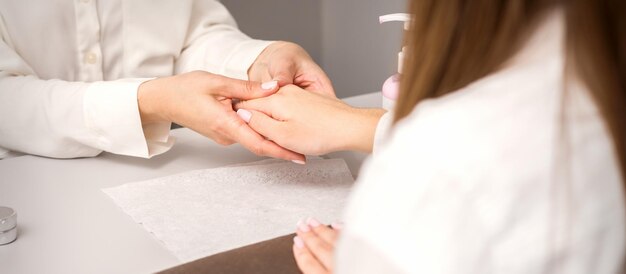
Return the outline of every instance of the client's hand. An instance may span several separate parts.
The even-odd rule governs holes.
[[[310,91],[317,92],[332,97],[336,97],[330,80],[324,72],[312,59],[303,48],[296,44],[287,42],[274,42],[267,47],[248,70],[248,75],[250,80],[264,82],[274,80],[278,81],[281,87],[289,84],[293,84]]]
[[[275,95],[241,102],[235,105],[239,115],[256,131],[283,147],[300,153],[312,155],[319,155],[342,150],[354,150],[366,152],[371,152],[376,128],[379,119],[385,112],[381,109],[364,109],[354,108],[337,99],[304,90],[292,85],[281,88]]]
[[[277,82],[270,82],[263,84],[233,79],[201,71],[197,71],[170,77],[159,78],[142,83],[138,90],[138,99],[139,109],[143,125],[160,122],[173,122],[189,128],[209,138],[222,145],[229,145],[235,142],[241,143],[245,147],[257,155],[275,157],[302,163],[305,159],[303,155],[288,150],[264,138],[252,129],[237,116],[232,107],[232,98],[247,100],[264,97],[275,93],[278,89]]]
[[[300,221],[298,225],[297,235],[294,239],[293,252],[296,262],[301,271],[305,274],[316,273],[314,274],[332,273],[334,264],[333,260],[335,245],[339,233],[336,227],[330,228],[322,224],[313,218],[309,218],[306,222]]]

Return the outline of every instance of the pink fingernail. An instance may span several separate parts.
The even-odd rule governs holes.
[[[302,220],[300,220],[297,224],[298,229],[303,232],[308,232],[310,231],[310,227]]]
[[[251,118],[252,114],[250,111],[243,109],[238,109],[237,112],[238,116],[247,123],[249,123]]]
[[[297,248],[302,248],[304,247],[304,243],[302,239],[300,237],[296,236],[293,239],[294,243]]]
[[[344,224],[340,222],[333,222],[331,225],[332,228],[336,230],[342,230],[344,226]]]
[[[314,218],[311,217],[307,219],[307,223],[312,227],[318,227],[322,224],[319,221]]]
[[[261,87],[262,89],[267,90],[272,90],[277,87],[278,83],[278,81],[273,80],[275,81],[270,81],[262,84]]]
[[[305,165],[306,163],[305,161],[299,160],[292,160],[292,162],[300,165]]]

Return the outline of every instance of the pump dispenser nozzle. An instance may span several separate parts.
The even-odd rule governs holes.
[[[403,13],[398,13],[394,14],[390,14],[382,16],[379,17],[379,21],[381,25],[382,24],[388,22],[393,22],[395,21],[404,22],[404,30],[409,30],[411,24],[412,18],[413,17],[409,14]],[[405,53],[406,47],[402,47],[401,51],[398,54],[398,73],[402,74]]]
[[[383,108],[384,108],[390,111],[393,110],[394,105],[397,98],[399,94],[400,76],[403,71],[403,65],[406,47],[402,47],[401,51],[398,54],[398,73],[388,78],[383,85],[382,91],[383,95]],[[394,21],[404,22],[404,30],[409,30],[411,25],[412,17],[410,14],[402,13],[397,13],[381,16],[379,18],[380,25],[381,24]]]
[[[410,14],[402,13],[397,13],[395,14],[390,14],[382,16],[379,17],[379,20],[380,24],[386,23],[387,22],[397,21],[404,22],[404,30],[409,30],[412,18]]]

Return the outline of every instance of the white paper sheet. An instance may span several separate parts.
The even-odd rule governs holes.
[[[288,162],[262,161],[243,166],[236,166],[194,171],[146,181],[127,184],[117,187],[102,190],[115,201],[118,206],[159,240],[183,262],[186,262],[231,249],[295,232],[295,223],[301,218],[312,216],[328,223],[339,219],[350,189],[354,181],[344,159],[332,159],[330,160],[309,160],[306,165],[299,165]]]

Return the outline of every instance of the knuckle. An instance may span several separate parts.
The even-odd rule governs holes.
[[[289,93],[287,86],[280,88],[275,94],[274,96],[278,97],[282,97],[287,96],[285,95]]]
[[[247,92],[253,92],[254,90],[254,86],[253,82],[249,81],[244,81],[244,91]]]
[[[224,146],[228,146],[233,144],[234,142],[231,140],[223,137],[219,137],[215,139],[215,142],[220,145]]]
[[[209,76],[209,73],[200,70],[196,70],[191,72],[190,71],[189,76],[190,76],[194,78],[203,78]]]
[[[224,90],[228,88],[228,83],[226,78],[219,76],[221,77],[216,77],[211,80],[213,83],[214,87],[218,90]]]
[[[280,94],[276,93],[278,94],[274,95],[269,99],[265,102],[268,107],[273,109],[274,110],[278,110],[281,108],[276,108],[286,103],[286,95],[282,93]]]

